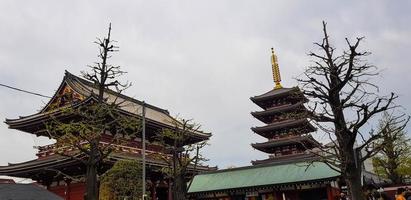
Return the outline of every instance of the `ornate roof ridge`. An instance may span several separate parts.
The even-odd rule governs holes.
[[[75,75],[66,70],[65,71],[65,79],[67,76],[67,80],[76,81],[80,82],[80,83],[90,87],[97,89],[95,84],[89,81]],[[114,91],[109,89],[106,89],[105,92],[120,97],[138,104],[142,106],[143,102],[134,98],[131,97]],[[166,114],[170,114],[168,110],[164,109],[161,108],[144,102],[145,106],[146,106],[152,109],[162,112]],[[82,93],[82,91],[78,90],[77,92],[75,85],[76,84],[73,84],[71,85],[76,92]],[[92,93],[94,91],[88,91]]]

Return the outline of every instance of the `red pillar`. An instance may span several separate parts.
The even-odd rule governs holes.
[[[71,182],[72,181],[68,179],[66,180],[65,181],[66,185],[65,196],[65,200],[70,200],[71,192],[71,187],[70,189]]]
[[[338,188],[335,188],[330,185],[327,185],[327,200],[334,200],[336,196],[338,196],[340,191],[339,190]]]

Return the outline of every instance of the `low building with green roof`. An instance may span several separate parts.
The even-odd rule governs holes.
[[[223,199],[227,197],[243,199],[247,197],[258,199],[263,199],[270,196],[274,199],[280,199],[284,196],[288,199],[306,199],[314,200],[317,198],[325,199],[334,194],[329,194],[335,187],[340,174],[324,163],[318,162],[297,162],[299,163],[268,164],[228,169],[205,173],[195,176],[191,184],[188,192],[190,197],[194,199],[219,199]]]

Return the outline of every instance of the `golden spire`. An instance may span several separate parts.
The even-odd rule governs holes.
[[[281,79],[280,72],[277,57],[274,52],[274,50],[275,49],[271,48],[272,52],[271,60],[272,64],[272,68],[273,78],[275,85],[274,89],[278,89],[282,88],[281,83],[280,85]]]

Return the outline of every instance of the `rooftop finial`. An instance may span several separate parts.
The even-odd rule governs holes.
[[[282,88],[281,83],[280,85],[281,79],[280,72],[277,57],[274,52],[274,50],[275,49],[271,48],[272,53],[271,60],[272,64],[272,68],[273,78],[275,85],[274,89],[278,89]]]

